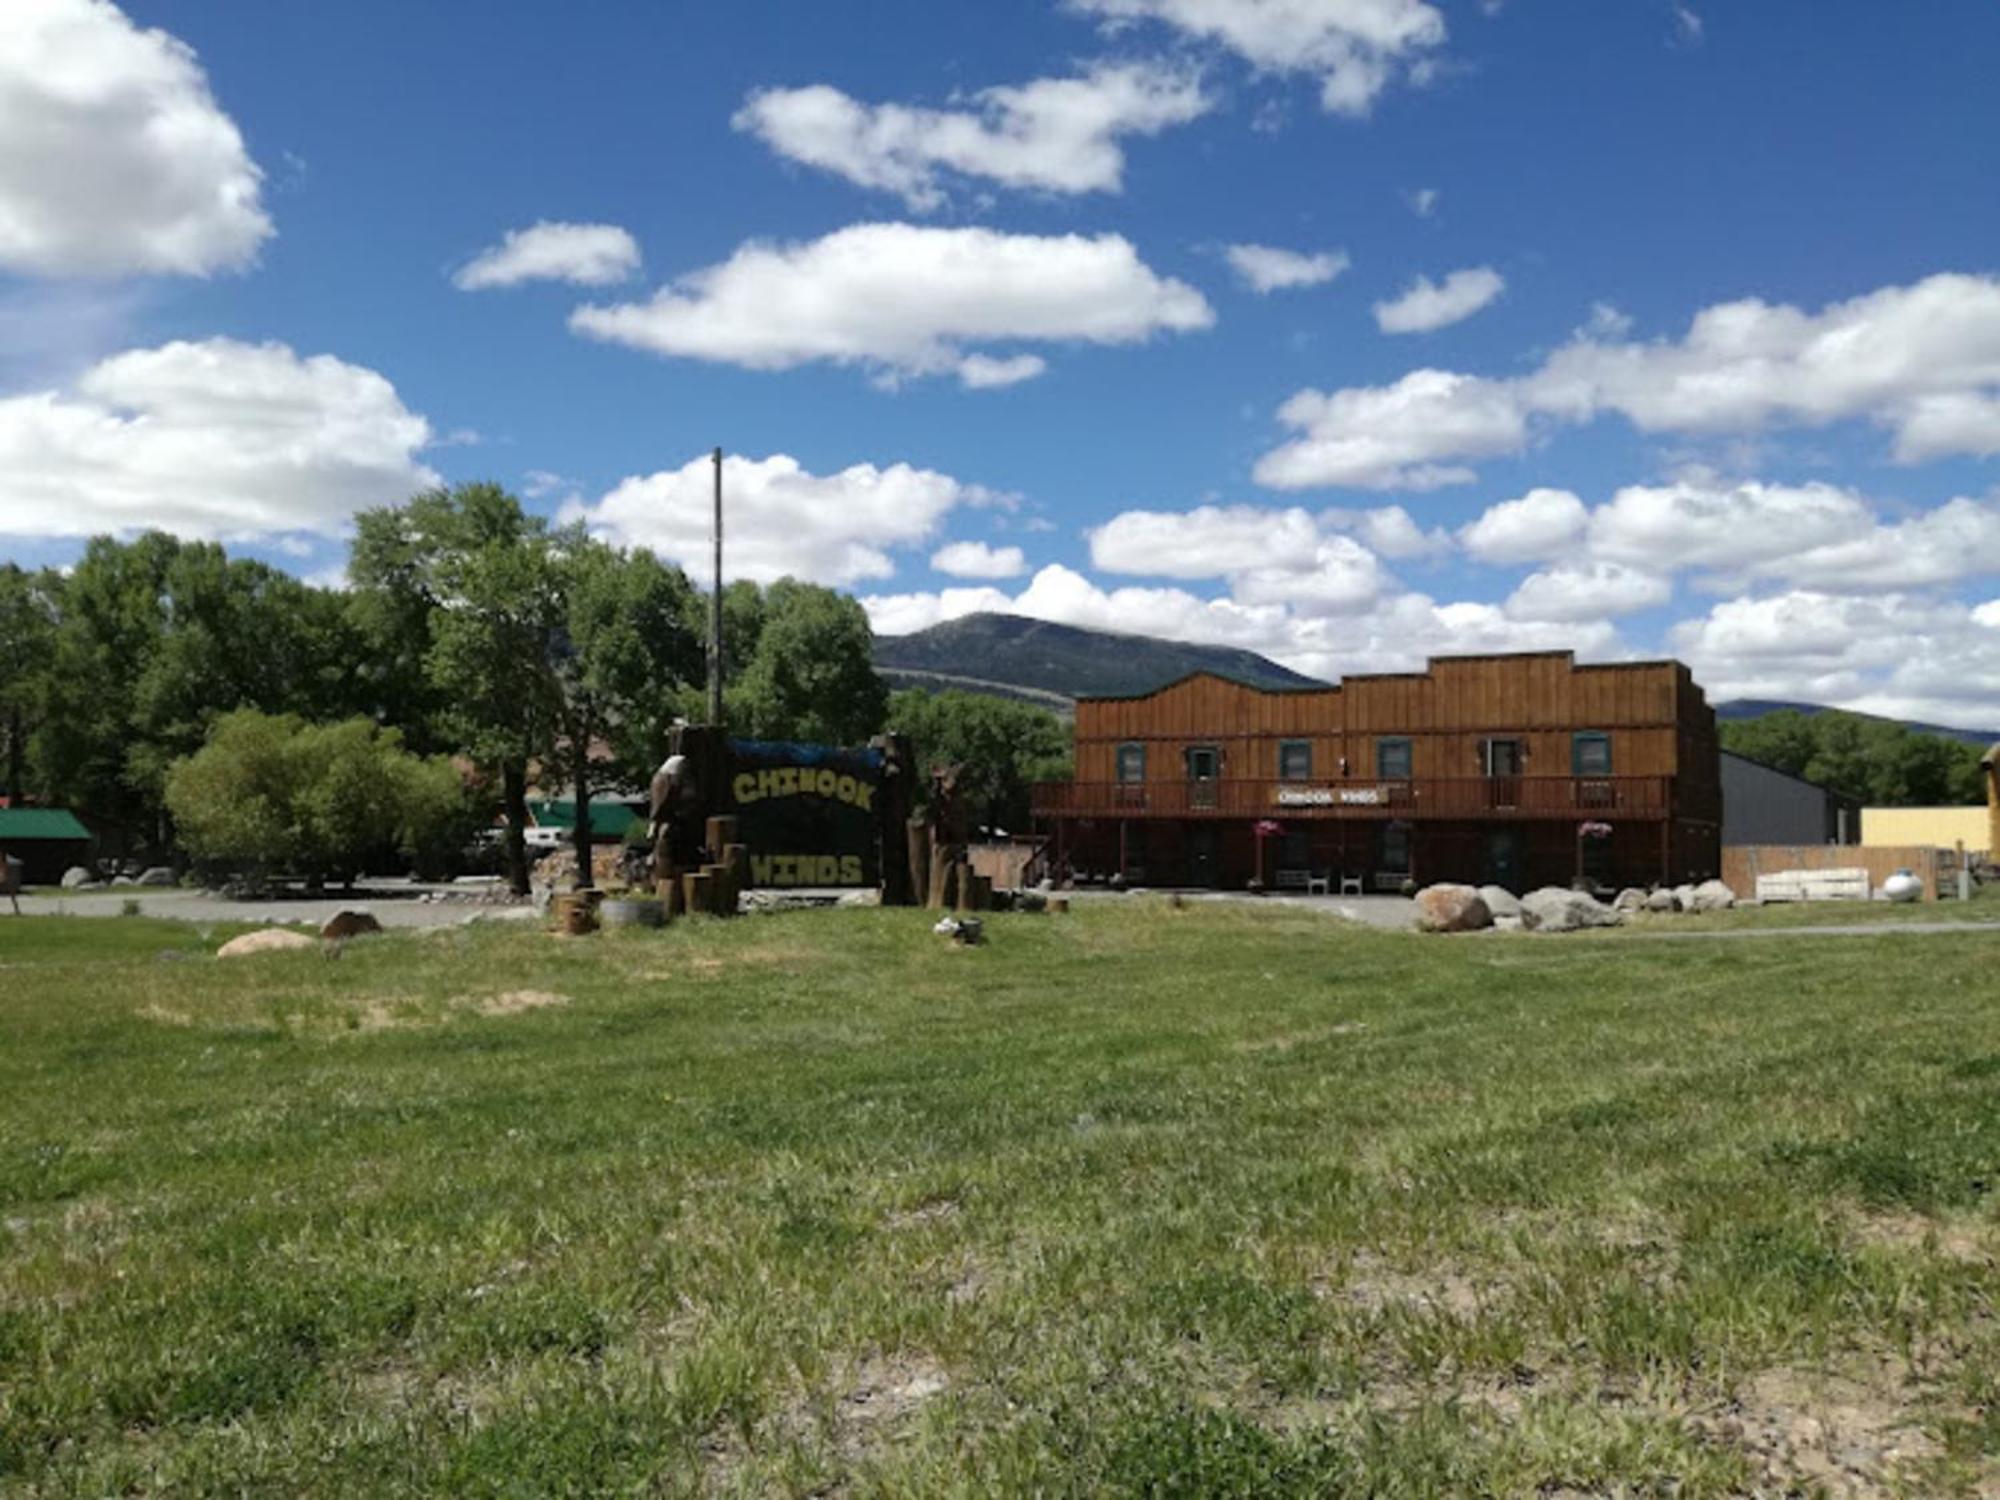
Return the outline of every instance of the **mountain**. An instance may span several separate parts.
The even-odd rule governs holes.
[[[1789,710],[1809,716],[1838,711],[1823,705],[1783,700],[1733,700],[1715,705],[1718,721],[1755,719],[1774,712]],[[2000,731],[1963,729],[1917,721],[1897,720],[1903,727],[1918,732],[1957,740],[1984,748],[2000,741]],[[1856,714],[1857,718],[1880,719],[1878,715]]]
[[[1016,698],[1063,710],[1077,696],[1141,694],[1199,670],[1262,688],[1314,687],[1322,684],[1249,651],[1091,630],[1003,614],[979,612],[908,635],[876,638],[874,653],[876,669],[896,687],[956,688]]]

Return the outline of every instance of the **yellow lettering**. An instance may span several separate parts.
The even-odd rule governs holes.
[[[814,879],[817,884],[828,886],[837,884],[839,875],[839,859],[834,856],[819,856],[812,861],[815,867]]]
[[[772,859],[768,856],[757,856],[753,855],[750,860],[753,886],[767,886],[772,884]]]
[[[815,780],[816,790],[820,796],[830,798],[835,795],[838,782],[838,774],[830,770],[822,770],[817,773]]]
[[[835,794],[840,801],[850,804],[854,803],[855,781],[852,776],[843,775],[838,778]]]
[[[778,771],[778,795],[794,795],[798,789],[797,781],[798,775],[797,769],[788,767]]]
[[[847,855],[840,858],[840,883],[844,885],[860,885],[863,881],[862,859],[856,855]]]
[[[875,787],[871,784],[857,780],[854,789],[853,805],[864,811],[872,811],[872,794]]]
[[[742,804],[757,800],[760,795],[757,785],[757,778],[748,772],[737,775],[734,779],[732,785],[734,796],[737,803]]]

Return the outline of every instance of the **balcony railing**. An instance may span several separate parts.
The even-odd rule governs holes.
[[[1670,809],[1671,778],[1662,776],[1508,776],[1369,781],[1236,780],[1038,783],[1031,789],[1034,814],[1057,817],[1320,818],[1384,819],[1665,817]]]

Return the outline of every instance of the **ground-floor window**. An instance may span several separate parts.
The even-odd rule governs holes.
[[[1382,825],[1378,838],[1378,867],[1381,873],[1407,875],[1411,870],[1410,855],[1411,847],[1410,830],[1407,824],[1390,823]]]

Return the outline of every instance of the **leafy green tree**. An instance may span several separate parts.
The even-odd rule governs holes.
[[[1029,704],[955,690],[906,689],[892,695],[887,721],[891,730],[907,735],[915,748],[925,786],[931,768],[952,763],[961,766],[960,785],[972,806],[982,808],[987,829],[1024,829],[1030,817],[1029,790],[1035,781],[1066,778],[1070,765],[1070,733],[1067,725],[1052,712]]]
[[[1835,711],[1808,715],[1795,710],[1778,710],[1753,720],[1729,721],[1720,726],[1723,747],[1781,770],[1813,780],[1865,805],[1890,807],[1975,804],[1983,800],[1978,747],[1943,736],[1921,732],[1895,722]]]
[[[369,860],[398,855],[412,858],[434,847],[441,835],[466,826],[463,783],[447,760],[424,760],[402,749],[400,735],[361,718],[315,726],[294,715],[267,715],[247,708],[219,718],[205,747],[171,766],[166,777],[166,796],[188,850],[205,864],[262,876],[294,872],[317,884],[332,878],[350,881]]]
[[[689,687],[704,671],[702,643],[688,627],[690,588],[683,574],[646,552],[622,552],[587,536],[579,527],[556,536],[549,556],[558,623],[551,638],[550,661],[558,728],[544,769],[573,786],[578,886],[592,885],[590,807],[594,791],[607,780],[642,786],[665,752],[668,732]]]
[[[848,744],[863,742],[884,727],[889,692],[872,665],[873,635],[859,601],[825,588],[785,578],[771,585],[763,594],[764,617],[752,654],[724,700],[730,729],[753,736]]]
[[[11,563],[0,567],[0,774],[4,774],[4,791],[16,802],[26,794],[30,744],[41,725],[48,698],[62,578],[52,571],[31,573]]]
[[[549,669],[559,610],[546,525],[496,484],[477,483],[423,493],[402,506],[373,509],[360,514],[348,573],[358,592],[377,594],[370,606],[381,620],[423,624],[423,663],[434,730],[499,780],[506,823],[505,853],[510,885],[517,895],[530,888],[525,842],[527,781],[530,765],[546,756],[554,739],[559,707]]]

